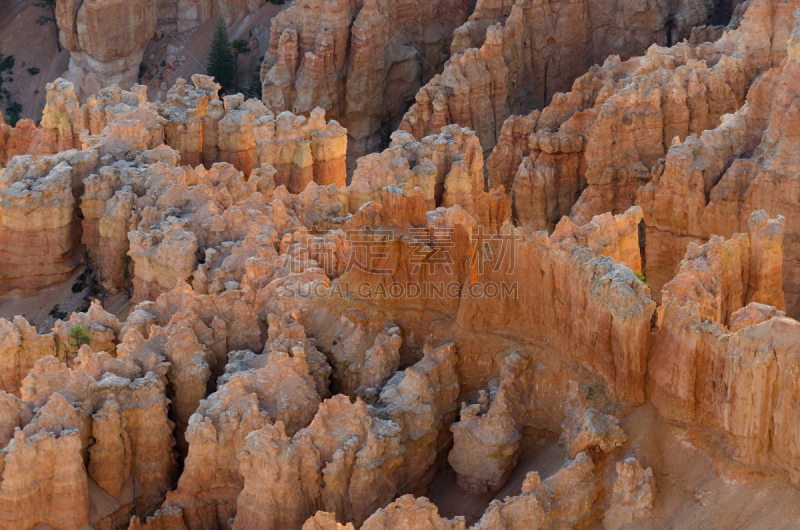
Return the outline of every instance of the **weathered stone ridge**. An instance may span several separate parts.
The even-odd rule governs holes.
[[[567,92],[574,80],[594,65],[613,55],[628,57],[639,55],[652,43],[667,44],[689,36],[691,29],[712,16],[707,4],[692,2],[682,3],[675,13],[668,2],[655,1],[634,7],[593,2],[558,2],[554,4],[537,0],[518,0],[511,6],[506,2],[480,2],[469,22],[457,32],[453,47],[454,55],[445,68],[417,93],[416,102],[404,116],[400,128],[419,138],[439,132],[444,125],[456,124],[476,130],[484,150],[491,150],[499,141],[503,124],[510,115],[526,113],[533,109],[543,109],[558,92]]]
[[[446,60],[453,31],[467,19],[469,3],[462,0],[439,0],[426,2],[415,0],[368,0],[364,2],[303,0],[281,13],[271,21],[270,46],[261,68],[262,98],[272,110],[306,115],[319,106],[348,129],[348,152],[351,166],[362,155],[376,151],[420,86],[437,73]]]

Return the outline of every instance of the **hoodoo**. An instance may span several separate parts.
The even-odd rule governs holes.
[[[800,527],[800,387],[800,0],[695,1],[393,0],[131,0],[11,0],[9,14],[0,13],[0,415],[0,527],[9,529],[256,530],[498,530]]]

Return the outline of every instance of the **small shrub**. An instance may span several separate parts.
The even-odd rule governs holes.
[[[90,275],[94,272],[92,258],[90,253],[89,250],[85,250],[84,253],[84,262],[86,269],[86,275]]]
[[[131,278],[130,266],[132,259],[130,255],[126,253],[122,258],[122,261],[124,265],[123,276],[127,283]]]
[[[79,325],[71,327],[68,335],[69,343],[73,348],[78,349],[83,345],[87,345],[91,343],[92,340],[90,335]]]
[[[97,277],[94,275],[91,279],[91,282],[89,286],[89,296],[98,296],[102,294],[102,287]]]
[[[8,119],[7,123],[11,126],[14,127],[22,117],[21,113],[22,109],[21,105],[15,102],[11,102],[6,108]]]
[[[86,270],[81,273],[72,287],[72,292],[76,293],[84,291],[89,284],[89,280],[88,275]]]
[[[62,311],[58,305],[55,305],[51,310],[48,315],[56,320],[61,320],[65,318],[66,318],[67,314],[66,312]]]
[[[27,69],[27,72],[32,76],[36,75],[40,73],[40,69],[36,67],[32,67]]]
[[[637,279],[642,282],[645,286],[649,288],[649,284],[647,283],[645,275],[643,273],[634,271],[634,274]]]

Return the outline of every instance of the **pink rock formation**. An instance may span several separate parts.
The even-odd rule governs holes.
[[[591,517],[591,507],[599,491],[599,482],[594,472],[594,465],[587,453],[580,453],[575,459],[567,463],[553,475],[542,483],[537,472],[530,472],[523,483],[521,495],[506,498],[503,502],[493,501],[480,520],[469,530],[514,530],[574,527],[586,523]],[[466,530],[464,518],[459,516],[451,519],[441,517],[436,507],[424,497],[416,498],[406,494],[382,509],[378,510],[366,520],[361,528],[372,530],[386,530],[408,526],[415,528],[429,528],[437,530]],[[346,530],[353,527],[338,524],[333,513],[317,512],[315,516],[306,521],[303,530]]]
[[[34,162],[32,157],[20,157],[13,160],[0,176],[0,267],[4,271],[0,277],[0,294],[6,295],[12,292],[30,294],[43,287],[64,280],[69,277],[78,264],[74,250],[80,235],[80,227],[76,214],[76,202],[72,192],[72,167],[65,161]]]
[[[22,429],[18,428],[3,452],[3,479],[0,483],[0,496],[3,506],[0,516],[3,525],[16,528],[28,528],[40,525],[50,525],[54,527],[77,529],[89,527],[89,495],[88,480],[81,453],[80,421],[73,407],[59,394],[55,394],[43,404],[34,419]]]
[[[761,312],[762,317],[749,319],[747,328],[741,320],[743,310],[752,311],[760,304],[783,305],[783,294],[779,287],[781,258],[779,253],[784,225],[784,219],[764,221],[764,212],[754,212],[753,229],[749,234],[738,234],[728,241],[716,236],[703,246],[690,244],[679,274],[664,288],[664,304],[648,367],[652,403],[668,421],[682,425],[701,427],[716,433],[720,451],[730,459],[749,465],[777,468],[788,475],[794,483],[798,480],[795,464],[798,457],[789,433],[797,419],[791,400],[775,400],[774,396],[793,392],[794,378],[789,375],[795,368],[790,345],[798,332],[797,322],[771,310]],[[765,290],[756,287],[762,284],[764,271],[772,271],[772,281],[779,283]],[[736,323],[737,330],[729,329],[730,323]]]
[[[458,31],[453,48],[455,55],[440,73],[418,92],[415,103],[403,118],[400,128],[419,138],[436,133],[445,125],[456,124],[475,130],[485,151],[494,148],[501,135],[501,126],[510,113],[520,113],[544,107],[557,92],[566,92],[573,81],[591,66],[614,54],[630,57],[641,54],[653,41],[663,44],[689,35],[691,28],[711,15],[707,6],[691,3],[682,4],[677,13],[672,13],[665,2],[653,2],[636,10],[626,10],[619,6],[600,5],[592,2],[565,3],[557,8],[535,1],[519,0],[515,2],[481,2],[468,23]],[[606,29],[609,12],[618,13],[610,30]],[[673,21],[672,31],[666,29],[668,20]]]
[[[360,525],[374,511],[388,502],[399,492],[413,484],[417,487],[428,473],[439,445],[443,417],[453,411],[454,400],[458,393],[458,383],[454,368],[455,351],[451,344],[429,351],[422,361],[393,378],[382,391],[374,410],[359,399],[353,404],[343,394],[324,401],[312,423],[290,440],[286,435],[282,423],[267,427],[248,436],[241,462],[245,485],[239,497],[235,528],[249,527],[256,524],[265,528],[297,528],[319,508],[334,511],[340,520],[353,520]],[[381,419],[379,410],[387,419]]]
[[[88,524],[91,499],[102,494],[106,503],[100,511],[90,510],[93,524],[113,524],[118,510],[125,519],[135,507],[130,488],[136,487],[135,509],[147,510],[168,489],[176,470],[173,452],[172,425],[168,418],[163,380],[153,372],[143,373],[133,362],[114,359],[105,352],[95,353],[85,347],[77,358],[73,370],[51,357],[40,359],[24,380],[21,391],[22,401],[33,412],[32,417],[19,412],[19,419],[4,414],[4,430],[15,425],[22,429],[17,431],[4,452],[6,456],[5,468],[8,473],[22,464],[27,470],[18,476],[27,477],[26,482],[3,482],[2,495],[10,500],[4,502],[3,518],[12,521],[29,521],[22,526],[31,526],[38,522],[66,528],[85,528]],[[30,511],[32,498],[47,499],[48,506],[40,511]],[[162,374],[165,366],[152,368]]]
[[[511,190],[519,224],[531,230],[552,229],[561,217],[568,214],[579,224],[587,223],[593,216],[608,212],[621,213],[635,203],[638,188],[650,180],[651,169],[669,150],[676,136],[681,143],[689,136],[718,126],[723,115],[734,112],[744,104],[746,88],[761,72],[778,64],[786,52],[776,41],[786,34],[790,25],[785,15],[772,15],[769,2],[756,2],[746,15],[740,27],[712,44],[681,43],[671,48],[651,47],[646,55],[621,62],[614,56],[575,81],[570,92],[556,95],[544,110],[510,118],[504,125],[496,147],[487,162],[490,186],[502,185]],[[798,7],[782,5],[776,8],[787,14]]]
[[[484,191],[483,173],[483,157],[478,140],[471,131],[454,126],[445,128],[440,135],[427,137],[419,143],[402,131],[394,134],[390,148],[382,153],[360,158],[348,189],[351,213],[356,213],[361,206],[372,200],[392,209],[383,214],[384,219],[396,226],[401,226],[410,221],[412,225],[419,226],[424,222],[424,212],[438,206],[448,207],[459,205],[483,224],[496,230],[510,214],[510,208],[503,195],[501,190]],[[385,200],[409,193],[419,194],[412,214],[395,212],[397,201],[389,202]],[[408,200],[400,200],[399,204],[408,205]]]
[[[612,215],[608,213],[594,217],[589,223],[579,226],[571,221],[569,217],[564,217],[560,220],[550,238],[556,247],[569,247],[577,245],[590,248],[595,254],[607,256],[637,272],[641,272],[641,254],[639,246],[639,224],[642,219],[642,211],[640,207],[632,207],[621,215]]]
[[[415,528],[429,528],[437,530],[464,529],[463,517],[452,520],[444,519],[439,516],[437,508],[425,498],[415,498],[410,495],[404,495],[386,507],[377,511],[368,518],[360,528],[367,530],[386,530],[406,525]]]
[[[270,46],[261,68],[262,93],[264,102],[275,111],[290,110],[297,114],[307,114],[318,105],[347,128],[350,139],[347,146],[351,165],[358,156],[377,150],[390,125],[403,111],[404,105],[412,100],[415,92],[436,73],[447,58],[447,49],[454,29],[467,19],[468,3],[461,0],[438,0],[432,3],[407,0],[370,1],[364,2],[305,0],[281,13],[271,21]]]
[[[589,519],[591,506],[600,490],[597,478],[594,472],[594,463],[588,453],[582,452],[543,482],[535,471],[527,475],[522,486],[522,494],[514,497],[508,497],[502,502],[494,501],[477,524],[471,530],[499,529],[504,530],[521,530],[525,528],[553,528],[578,526]]]
[[[22,381],[30,370],[40,358],[48,356],[58,357],[64,361],[63,352],[60,356],[54,334],[39,335],[34,327],[29,324],[23,317],[17,316],[11,321],[0,318],[0,358],[2,358],[2,372],[0,376],[1,391],[18,396]]]
[[[237,498],[244,484],[244,478],[239,471],[239,455],[245,447],[246,436],[263,428],[270,428],[274,420],[279,426],[288,425],[292,434],[312,421],[320,401],[303,355],[294,351],[294,356],[279,352],[262,354],[266,359],[263,367],[245,372],[233,373],[219,390],[203,401],[190,422],[186,437],[189,444],[189,454],[176,491],[168,494],[161,513],[179,508],[186,526],[192,529],[203,521],[213,521],[225,529],[237,512]]]
[[[652,511],[656,490],[655,479],[651,468],[644,469],[640,463],[632,456],[616,464],[617,477],[614,483],[611,502],[611,506],[606,512],[603,518],[603,528],[607,530],[615,530],[632,523],[640,523],[653,516]]]
[[[116,84],[126,89],[134,84],[145,47],[154,34],[157,20],[157,0],[137,0],[133,2],[114,0],[93,0],[89,2],[66,0],[57,4],[56,14],[61,44],[70,51],[70,61],[67,78],[77,86],[78,95],[93,93],[104,87]]]
[[[489,398],[485,391],[481,391],[479,403],[470,405],[462,402],[460,420],[451,426],[454,440],[453,447],[448,456],[448,461],[458,475],[458,485],[463,489],[476,492],[497,491],[502,488],[517,462],[522,438],[522,428],[521,421],[524,415],[523,404],[516,404],[524,400],[524,382],[517,383],[513,380],[523,374],[524,362],[520,356],[513,354],[506,358],[501,381],[489,407]]]
[[[656,168],[651,182],[640,191],[637,201],[643,208],[648,230],[646,275],[655,289],[659,289],[677,274],[680,261],[690,242],[703,243],[713,234],[730,237],[733,233],[746,230],[752,211],[763,209],[772,216],[783,215],[787,218],[786,256],[795,256],[795,223],[792,216],[793,206],[787,199],[792,184],[781,175],[788,175],[789,154],[797,143],[794,104],[799,62],[797,29],[788,41],[787,55],[780,67],[768,71],[755,80],[748,93],[747,104],[717,127],[672,147],[664,164]],[[776,43],[771,50],[759,47],[756,56],[769,66],[776,66],[782,55],[777,39],[787,37],[788,13],[797,5],[777,3],[776,9],[787,9],[776,19],[784,24],[770,24],[771,4],[753,4],[747,14],[753,13],[752,24],[767,25],[768,32],[759,33],[764,41],[771,36]],[[800,288],[797,284],[797,266],[793,259],[786,259],[784,264],[786,308],[789,315],[796,316],[800,310]],[[674,209],[679,202],[682,213],[677,216]]]
[[[472,530],[646,526],[678,517],[669,510],[687,475],[655,487],[654,477],[674,472],[677,448],[694,481],[738,499],[755,491],[781,491],[789,505],[800,467],[795,448],[794,322],[795,245],[792,194],[796,37],[788,41],[787,4],[756,0],[737,8],[730,28],[706,26],[692,31],[690,41],[625,61],[613,57],[578,80],[570,93],[549,97],[611,48],[630,55],[636,43],[687,35],[713,8],[684,3],[670,18],[665,5],[618,6],[612,25],[597,18],[599,6],[589,3],[547,6],[533,1],[482,0],[452,44],[455,55],[437,80],[418,93],[432,100],[430,113],[389,137],[391,115],[446,58],[449,27],[434,24],[467,16],[463,4],[391,0],[353,4],[307,0],[275,19],[279,31],[265,96],[288,101],[301,116],[234,95],[219,100],[217,84],[205,75],[176,83],[164,103],[147,103],[144,87],[104,89],[80,108],[70,82],[53,82],[43,123],[0,129],[4,155],[28,154],[2,163],[0,216],[30,211],[37,184],[56,174],[74,235],[57,256],[36,223],[0,224],[0,232],[22,249],[32,241],[53,255],[33,266],[19,259],[15,269],[36,277],[83,241],[109,290],[126,290],[135,304],[122,322],[96,302],[84,313],[74,313],[40,336],[22,317],[0,321],[0,446],[5,470],[0,488],[0,520],[8,527],[261,528],[332,530],[420,527],[467,530],[459,503],[441,497],[452,486],[470,490]],[[248,11],[250,5],[198,3],[181,23],[180,4],[164,0],[157,7],[165,25],[195,24],[213,8]],[[663,284],[678,252],[687,258],[657,311],[641,269]],[[681,518],[719,515],[723,502],[708,506],[689,497],[679,510]],[[350,162],[355,170],[347,186],[346,152],[374,149],[375,137],[391,140],[388,149]],[[70,329],[80,324],[92,339],[80,348],[70,343]],[[448,123],[447,115],[468,117],[476,131]],[[23,202],[4,201],[15,186],[28,191]],[[725,240],[713,234],[746,227],[750,233]],[[546,109],[502,121],[505,115],[544,105]],[[484,165],[484,148],[499,139],[499,145]],[[757,476],[770,476],[769,486],[746,484]],[[404,42],[389,31],[404,27]]]
[[[40,154],[49,155],[81,147],[80,134],[82,130],[88,128],[84,111],[79,104],[74,91],[74,85],[60,78],[46,86],[47,94],[46,104],[42,114],[41,131],[38,148]]]
[[[92,342],[88,346],[91,351],[96,352],[105,351],[113,355],[115,351],[122,325],[116,317],[104,310],[98,301],[93,301],[87,311],[83,313],[73,312],[67,321],[57,320],[53,327],[58,351],[58,357],[71,363],[78,354],[81,345],[73,345],[74,339],[70,338],[71,329],[79,325],[89,336]]]

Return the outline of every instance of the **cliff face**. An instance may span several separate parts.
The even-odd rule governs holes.
[[[752,466],[776,467],[797,483],[797,449],[789,433],[797,420],[791,400],[777,400],[776,395],[792,395],[797,322],[786,317],[782,311],[784,299],[781,287],[781,251],[785,228],[784,218],[769,219],[763,210],[752,213],[749,234],[737,234],[728,241],[716,236],[703,245],[690,244],[679,273],[664,289],[664,306],[649,365],[651,400],[665,418],[673,422],[707,429],[718,434],[723,453],[733,460]],[[736,468],[730,471],[731,480],[737,480]]]
[[[290,8],[273,23],[274,48],[265,62],[264,95],[291,107],[294,114],[236,94],[220,98],[214,79],[197,75],[170,88],[165,103],[148,103],[144,86],[104,88],[79,106],[75,86],[64,79],[51,83],[43,123],[0,127],[0,257],[3,310],[18,297],[61,282],[74,268],[80,241],[98,268],[105,288],[132,302],[121,321],[98,301],[38,331],[21,316],[0,320],[0,520],[8,527],[175,529],[254,528],[321,530],[424,528],[458,530],[645,527],[700,518],[746,516],[756,490],[794,502],[800,464],[794,441],[797,322],[786,316],[796,310],[793,184],[797,39],[785,14],[795,4],[756,0],[735,9],[730,27],[692,27],[714,16],[709,7],[613,4],[613,22],[603,22],[599,4],[480,1],[467,21],[467,7],[454,3],[308,2]],[[411,117],[429,97],[431,112],[388,135],[412,86],[429,77]],[[162,0],[155,6],[165,26],[192,25],[220,6],[199,2],[193,15],[171,15],[176,5]],[[689,39],[627,60],[612,56],[551,98],[604,53],[634,54],[637,43],[668,39]],[[770,510],[760,501],[753,524],[794,524],[791,509]],[[348,153],[373,149],[376,134],[388,148],[347,162]],[[79,325],[91,342],[78,346],[69,335]],[[435,78],[449,45],[456,54]]]
[[[274,17],[270,31],[270,46],[261,68],[262,100],[273,110],[308,115],[317,105],[347,128],[349,139],[347,146],[351,166],[359,156],[378,150],[394,128],[394,124],[420,87],[439,71],[446,60],[453,31],[467,19],[468,3],[462,0],[438,0],[434,2],[421,2],[414,0],[381,0],[324,2],[320,0],[304,0]]]
[[[514,116],[505,122],[496,146],[487,162],[490,186],[502,185],[512,193],[516,216],[520,225],[529,230],[552,230],[562,215],[568,215],[582,225],[603,212],[621,213],[636,202],[638,188],[650,181],[660,159],[665,157],[672,146],[721,124],[722,116],[736,112],[744,104],[748,87],[761,73],[778,64],[787,55],[782,43],[793,25],[787,16],[799,6],[792,4],[776,4],[774,13],[771,2],[753,2],[737,29],[731,29],[712,43],[683,42],[670,48],[651,47],[645,56],[624,61],[611,57],[575,81],[570,92],[556,95],[547,107],[526,116]],[[660,258],[653,252],[654,263]],[[654,278],[656,286],[664,285]]]
[[[66,161],[59,161],[53,158],[36,163],[31,156],[13,159],[0,178],[0,266],[4,270],[0,283],[0,293],[7,294],[14,292],[29,294],[41,288],[65,280],[79,264],[74,251],[80,237],[80,225],[76,216],[77,204],[72,192],[72,175],[74,168]]]
[[[443,70],[418,92],[415,103],[404,116],[400,128],[419,138],[436,133],[445,125],[456,124],[475,130],[485,151],[492,149],[501,138],[503,122],[511,115],[545,107],[557,93],[568,91],[574,80],[592,66],[613,55],[628,57],[639,55],[652,43],[667,44],[688,37],[691,29],[713,16],[706,4],[695,2],[682,3],[676,7],[666,2],[656,1],[636,6],[593,2],[563,2],[554,4],[535,0],[519,0],[515,2],[480,2],[469,22],[457,31],[453,48],[454,56]]]
[[[59,27],[61,44],[70,51],[68,79],[77,85],[79,95],[94,93],[114,83],[128,89],[136,80],[145,47],[154,34],[157,20],[157,0],[137,0],[133,2],[117,0],[94,0],[86,2],[65,0],[57,3],[57,23]]]
[[[655,169],[652,181],[640,191],[637,200],[643,207],[648,230],[648,256],[652,253],[654,287],[661,286],[676,274],[681,255],[691,242],[703,243],[714,233],[726,237],[746,229],[751,211],[763,209],[770,215],[784,215],[787,234],[784,268],[784,285],[787,313],[796,317],[800,308],[800,289],[797,285],[797,264],[789,257],[796,255],[794,212],[796,208],[791,196],[794,181],[788,177],[790,154],[796,142],[795,103],[796,97],[795,80],[798,73],[798,37],[796,28],[788,42],[786,58],[778,68],[774,68],[757,79],[748,91],[747,104],[717,127],[672,148],[663,164]],[[684,213],[677,217],[671,207],[680,201]],[[649,278],[651,266],[649,261],[647,266]],[[708,149],[713,141],[713,150]]]
[[[152,40],[159,41],[167,34],[175,38],[170,46],[188,54],[195,52],[183,47],[198,27],[221,16],[230,29],[260,10],[264,1],[254,0],[92,0],[57,0],[55,12],[61,45],[70,52],[70,61],[65,77],[75,85],[77,96],[82,101],[101,90],[115,84],[126,90],[135,84],[141,75],[145,49]]]

